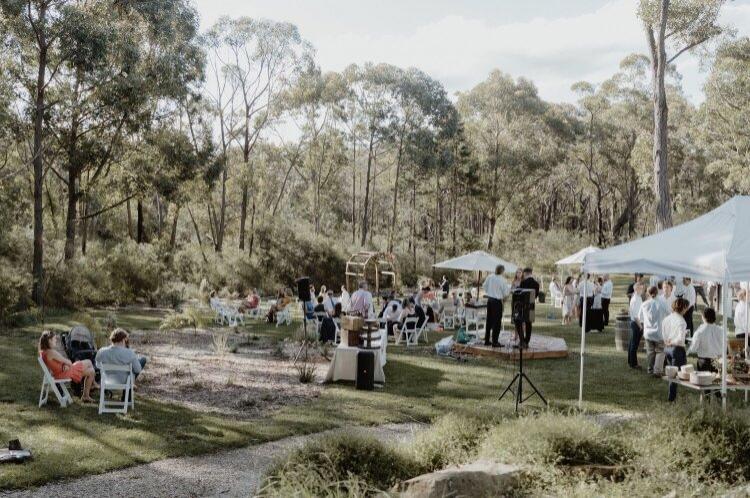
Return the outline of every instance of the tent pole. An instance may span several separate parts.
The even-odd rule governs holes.
[[[728,364],[727,361],[727,339],[728,335],[727,318],[727,305],[728,283],[728,277],[725,271],[724,282],[723,280],[724,290],[722,294],[723,314],[722,322],[724,332],[722,338],[722,376],[721,383],[722,405],[723,410],[726,411],[727,396],[726,385],[727,387],[726,380]]]
[[[748,343],[748,337],[750,334],[747,333],[750,328],[750,283],[749,281],[745,291],[746,314],[745,343],[745,356],[747,359]],[[745,404],[748,400],[748,392],[746,389],[744,393],[745,397]],[[736,323],[735,328],[736,330]]]
[[[587,307],[587,279],[584,274],[583,295],[583,302],[581,336],[580,361],[579,393],[579,398],[578,403],[579,409],[583,409],[583,388],[584,362],[585,340],[586,319],[587,319],[586,313]]]

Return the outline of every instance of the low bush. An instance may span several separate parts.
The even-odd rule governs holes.
[[[395,448],[384,444],[376,439],[348,434],[342,434],[315,439],[272,468],[267,475],[266,484],[261,493],[262,496],[361,496],[372,493],[376,490],[387,490],[397,483],[420,474],[426,470],[416,460]]]

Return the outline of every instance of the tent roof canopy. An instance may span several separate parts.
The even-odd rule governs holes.
[[[597,247],[593,246],[589,246],[582,249],[575,253],[557,261],[555,264],[558,265],[579,265],[583,263],[586,255],[592,253],[597,252],[602,250]]]
[[[517,266],[513,264],[486,252],[480,250],[432,265],[436,268],[469,271],[473,271],[494,272],[497,265],[503,265],[507,273],[512,273],[517,270]]]
[[[750,281],[750,196],[736,196],[717,208],[693,220],[650,236],[587,255],[584,260],[583,270],[590,273],[639,273],[681,277],[690,277],[703,280],[723,281],[726,277],[728,282]]]

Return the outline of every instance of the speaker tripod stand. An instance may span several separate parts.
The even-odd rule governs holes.
[[[520,405],[535,395],[539,397],[546,406],[548,403],[544,397],[525,373],[523,369],[523,353],[524,349],[523,336],[519,337],[519,369],[513,378],[502,393],[499,398],[501,400],[509,393],[513,393],[515,400],[515,411],[518,412],[519,405]],[[531,388],[532,392],[525,397],[523,393],[523,382],[526,381]],[[525,326],[525,322],[522,326],[522,333]]]

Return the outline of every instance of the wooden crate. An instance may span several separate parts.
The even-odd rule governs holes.
[[[341,318],[341,326],[342,330],[350,331],[354,331],[358,332],[361,331],[364,325],[364,318],[360,317],[346,315]]]

